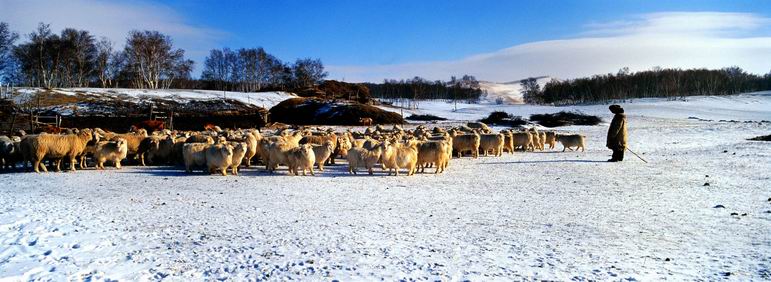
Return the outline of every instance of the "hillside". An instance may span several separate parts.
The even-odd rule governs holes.
[[[517,104],[525,104],[521,91],[522,89],[521,84],[522,80],[514,80],[516,81],[504,82],[502,83],[486,81],[480,81],[480,85],[481,89],[487,92],[487,96],[483,97],[483,103],[500,104],[510,105]],[[536,77],[539,86],[543,88],[544,85],[552,79],[552,78],[548,76]]]

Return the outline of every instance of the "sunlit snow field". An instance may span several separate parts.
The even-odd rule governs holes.
[[[604,148],[607,125],[563,127],[557,130],[587,135],[587,152],[563,152],[560,145],[554,150],[489,157],[453,159],[445,174],[389,177],[382,174],[349,176],[344,165],[330,166],[315,177],[291,177],[282,169],[272,176],[260,168],[244,169],[240,176],[187,175],[178,167],[126,167],[122,170],[0,174],[0,276],[13,280],[115,279],[142,280],[238,279],[365,280],[394,279],[447,280],[655,280],[728,279],[745,281],[771,279],[771,143],[745,140],[771,131],[771,94],[758,93],[724,97],[693,97],[681,102],[647,98],[623,104],[628,114],[630,148],[650,162],[646,164],[628,153],[623,163],[606,163],[611,151]],[[419,110],[404,112],[427,113],[458,120],[476,120],[497,109],[518,115],[575,110],[611,119],[606,105],[565,107],[480,104],[461,104],[457,113],[447,102],[422,102]]]

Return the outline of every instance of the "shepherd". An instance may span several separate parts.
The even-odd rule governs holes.
[[[609,162],[619,162],[623,160],[625,150],[627,146],[627,136],[626,117],[624,113],[624,109],[619,105],[612,105],[608,107],[610,111],[615,114],[610,124],[608,132],[606,146],[613,151],[612,158],[607,161]]]

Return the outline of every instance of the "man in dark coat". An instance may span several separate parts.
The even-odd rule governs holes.
[[[622,161],[624,156],[624,152],[627,146],[627,136],[626,119],[623,108],[618,105],[611,105],[609,108],[611,112],[615,114],[610,124],[608,132],[606,146],[614,152],[609,162],[615,162]]]

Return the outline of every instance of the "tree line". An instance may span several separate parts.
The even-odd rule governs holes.
[[[568,104],[599,103],[636,98],[662,97],[676,99],[688,96],[707,95],[729,95],[757,91],[771,90],[771,72],[764,75],[757,75],[746,72],[738,67],[730,67],[717,70],[701,69],[690,69],[686,70],[671,68],[658,68],[632,73],[627,68],[623,68],[616,74],[597,75],[590,77],[566,80],[553,80],[549,82],[541,89],[531,80],[522,80],[524,98],[527,103],[544,104]]]
[[[27,41],[17,44],[20,36],[11,30],[7,23],[0,22],[0,82],[12,85],[50,88],[63,87],[111,87],[161,89],[171,88],[225,90],[252,92],[268,89],[290,90],[311,87],[321,82],[327,75],[320,59],[301,58],[292,63],[285,63],[261,48],[246,48],[231,50],[227,48],[211,50],[204,62],[200,80],[191,77],[195,62],[185,57],[185,49],[175,47],[171,37],[157,31],[130,31],[123,48],[118,49],[108,38],[98,38],[86,30],[66,28],[59,33],[53,32],[48,24],[40,23],[34,31],[26,35]]]
[[[403,99],[426,100],[438,99],[476,101],[483,95],[479,82],[474,76],[468,75],[464,75],[459,79],[454,76],[448,81],[435,80],[435,81],[428,80],[417,76],[411,79],[403,80],[386,79],[382,84],[364,83],[369,88],[371,96],[382,99]]]
[[[278,89],[283,90],[307,88],[321,83],[327,75],[321,60],[308,58],[298,59],[292,64],[286,64],[260,47],[258,48],[242,48],[234,51],[228,48],[211,50],[204,62],[204,68],[201,79],[207,89],[226,90],[248,92],[262,91],[266,89]]]

